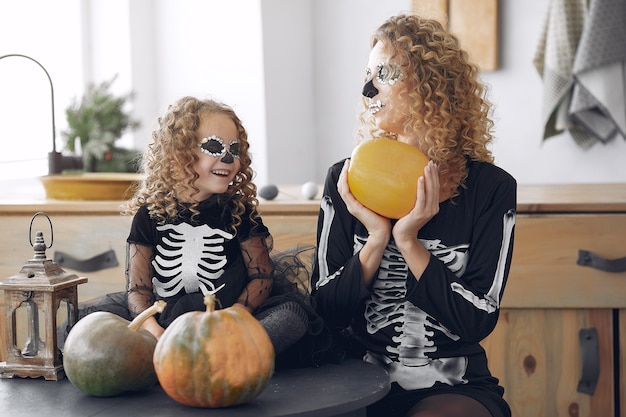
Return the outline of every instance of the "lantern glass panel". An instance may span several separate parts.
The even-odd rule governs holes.
[[[25,300],[15,311],[15,329],[16,333],[14,341],[14,347],[20,350],[22,356],[27,357],[37,356],[41,350],[45,347],[45,337],[41,330],[45,328],[45,317],[39,311],[37,304],[32,300]]]

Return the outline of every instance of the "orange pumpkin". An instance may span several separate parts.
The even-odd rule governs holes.
[[[371,210],[383,216],[393,219],[398,219],[409,213],[415,204],[417,192],[417,182],[419,177],[423,175],[424,169],[428,162],[428,158],[419,150],[415,147],[395,140],[382,138],[375,138],[361,143],[352,151],[350,166],[348,172],[348,182],[351,192],[359,202]]]
[[[272,343],[263,326],[245,309],[237,305],[220,310],[214,310],[215,297],[207,294],[204,301],[207,308],[205,312],[188,312],[175,319],[167,328],[157,343],[153,358],[156,374],[163,390],[175,401],[190,406],[211,408],[226,407],[251,401],[262,392],[274,372],[275,354]]]

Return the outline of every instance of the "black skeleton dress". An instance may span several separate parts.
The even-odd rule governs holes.
[[[205,311],[203,300],[205,294],[214,294],[217,300],[216,308],[226,308],[237,302],[249,306],[258,319],[289,302],[296,302],[307,326],[306,335],[287,352],[280,355],[281,366],[309,365],[316,363],[316,358],[324,348],[323,321],[312,307],[308,287],[314,248],[310,246],[297,246],[281,252],[272,252],[272,240],[270,232],[257,213],[251,220],[251,208],[248,204],[236,228],[231,227],[234,204],[219,195],[215,195],[197,205],[198,213],[194,214],[188,209],[188,205],[181,205],[178,215],[161,224],[149,212],[146,206],[141,207],[134,216],[127,242],[130,246],[150,248],[151,268],[149,275],[143,274],[150,282],[142,288],[141,279],[136,290],[137,280],[131,279],[128,284],[128,302],[131,317],[139,312],[133,310],[133,291],[143,292],[146,297],[165,300],[167,304],[164,311],[156,317],[161,326],[166,327],[178,317],[189,311]],[[129,248],[128,258],[132,264],[133,252]],[[290,331],[287,324],[284,331]]]
[[[315,248],[309,245],[298,245],[283,251],[272,251],[272,236],[258,214],[252,222],[250,218],[251,207],[247,206],[235,231],[231,228],[233,204],[217,194],[198,205],[198,213],[195,217],[185,204],[181,205],[178,215],[161,225],[145,206],[139,208],[133,218],[127,241],[127,278],[126,289],[79,303],[79,319],[96,311],[108,311],[131,321],[144,308],[152,304],[155,299],[165,300],[168,304],[163,312],[155,316],[161,326],[166,327],[178,317],[189,311],[205,311],[204,295],[210,292],[217,296],[216,308],[226,308],[238,301],[246,304],[248,285],[251,281],[265,282],[261,285],[251,285],[255,293],[249,296],[253,313],[259,319],[289,302],[295,302],[306,317],[307,331],[301,340],[277,358],[277,366],[289,366],[316,365],[329,343],[329,333],[311,303],[309,287],[313,256]],[[143,259],[138,263],[144,270],[139,272],[140,278],[129,279],[131,264],[141,255]],[[66,322],[57,332],[61,347],[70,329]],[[270,289],[265,285],[270,280],[272,289],[261,298],[257,292]],[[270,258],[255,259],[255,253],[263,255],[270,252]],[[254,266],[270,262],[271,268]],[[263,301],[260,305],[254,301],[255,297]],[[133,298],[139,296],[139,304]]]
[[[458,196],[441,203],[439,213],[419,231],[418,237],[431,254],[431,260],[418,282],[412,274],[392,238],[385,250],[382,262],[370,287],[364,286],[358,254],[369,236],[364,226],[349,214],[336,186],[344,162],[337,163],[328,170],[318,221],[318,253],[312,276],[312,289],[318,312],[337,334],[350,334],[350,343],[364,360],[382,366],[389,372],[391,381],[406,390],[418,390],[441,386],[459,386],[463,384],[476,384],[489,387],[499,396],[503,391],[488,369],[485,352],[479,343],[495,328],[512,256],[516,203],[516,182],[507,172],[491,164],[468,161],[468,177]]]
[[[220,307],[229,307],[236,302],[251,278],[244,261],[243,242],[257,236],[263,240],[271,238],[269,232],[259,216],[254,224],[249,218],[250,208],[241,216],[241,223],[235,230],[231,226],[230,204],[219,204],[219,195],[215,195],[207,200],[201,202],[195,215],[188,209],[188,205],[182,205],[177,216],[169,219],[165,224],[158,224],[157,219],[151,216],[146,206],[140,207],[133,219],[127,243],[152,248],[150,283],[146,286],[151,288],[155,298],[167,301],[169,305],[159,319],[166,327],[174,318],[165,319],[178,301],[191,294],[196,294],[196,299],[201,303],[204,295],[210,293],[215,295]],[[271,280],[271,275],[256,278]]]

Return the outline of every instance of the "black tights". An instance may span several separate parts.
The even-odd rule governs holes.
[[[505,412],[505,410],[498,414],[494,415],[479,401],[467,395],[458,393],[427,393],[426,391],[418,393],[403,392],[397,389],[393,393],[382,400],[367,407],[367,417],[510,417],[510,413]]]
[[[459,394],[440,394],[423,399],[408,412],[404,417],[492,417],[491,413],[479,402],[471,397]]]

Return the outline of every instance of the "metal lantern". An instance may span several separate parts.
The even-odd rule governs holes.
[[[87,278],[68,273],[52,260],[46,258],[46,249],[52,247],[53,239],[52,223],[46,214],[39,212],[32,217],[29,232],[29,241],[34,250],[34,257],[24,264],[17,274],[0,282],[0,289],[4,290],[6,327],[6,362],[0,362],[0,378],[25,377],[43,377],[47,380],[58,380],[64,377],[62,353],[58,345],[57,330],[57,322],[64,312],[60,305],[65,304],[67,324],[71,327],[76,323],[78,315],[78,302],[77,285],[87,282]],[[45,242],[41,231],[36,232],[35,242],[31,241],[33,221],[39,215],[45,216],[50,224],[51,240],[49,247]],[[19,336],[24,340],[23,346],[18,340]]]

